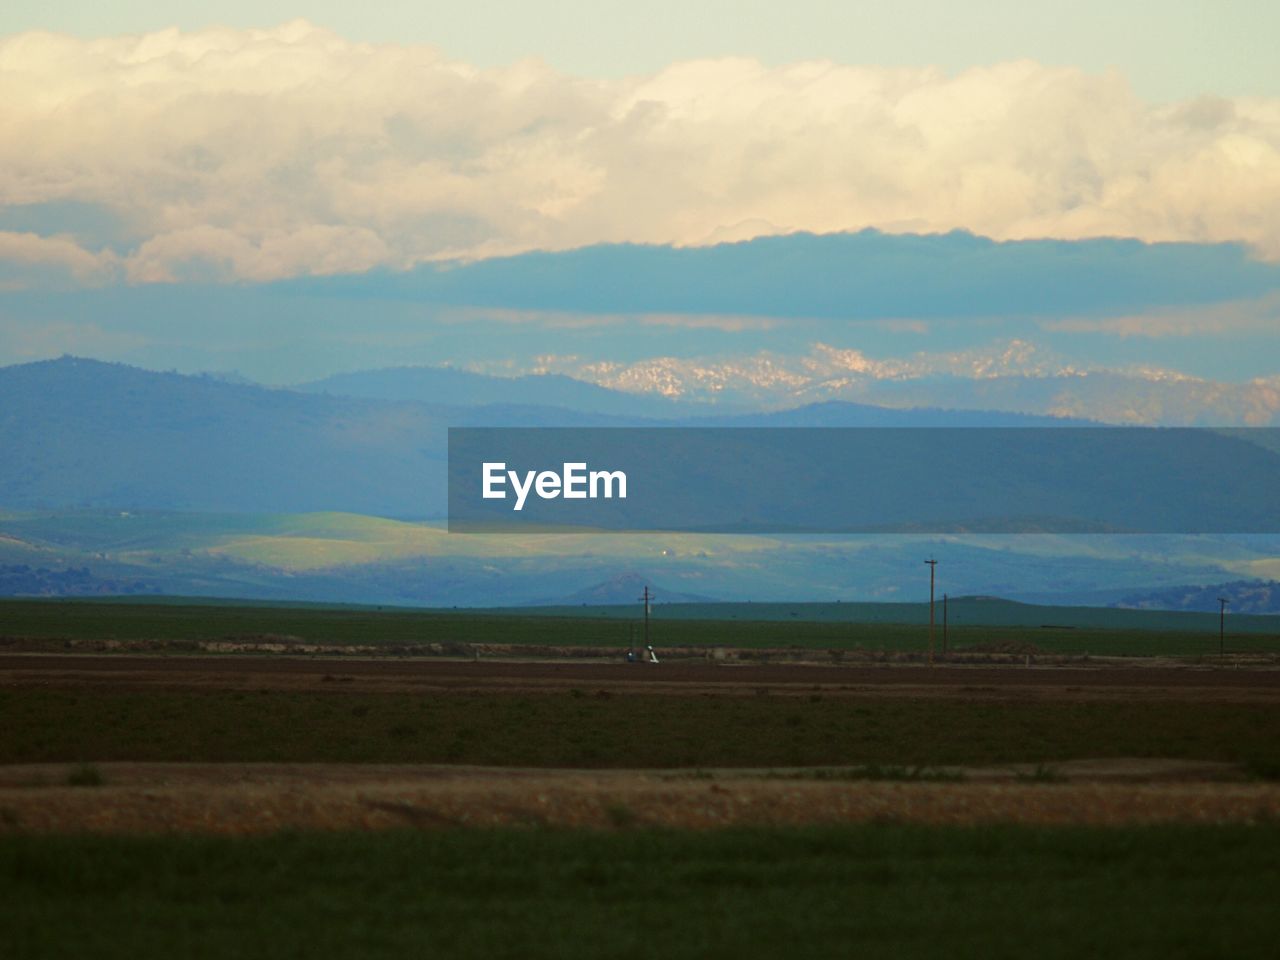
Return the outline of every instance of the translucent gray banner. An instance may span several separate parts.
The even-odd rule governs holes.
[[[1063,428],[454,428],[449,431],[449,530],[454,532],[651,531],[754,533],[998,532],[1003,533],[1280,533],[1280,429]]]

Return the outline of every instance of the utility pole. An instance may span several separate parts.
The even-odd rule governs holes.
[[[650,641],[650,631],[649,627],[650,613],[650,608],[653,597],[647,585],[644,588],[643,596],[639,599],[644,603],[644,638],[645,650],[650,662],[657,662]]]
[[[942,650],[944,658],[947,656],[948,650],[948,595],[944,591],[943,614],[943,635]]]
[[[1219,597],[1220,609],[1220,660],[1225,658],[1224,638],[1225,616],[1225,607],[1229,604],[1229,600],[1225,598]]]
[[[644,641],[646,648],[649,646],[650,638],[649,626],[650,610],[650,605],[652,596],[647,585],[644,588],[643,596],[640,598],[644,605]]]
[[[930,616],[929,625],[929,641],[928,662],[932,666],[934,662],[934,628],[935,622],[934,591],[935,575],[937,560],[932,558],[923,562],[930,566],[930,603],[929,612]]]

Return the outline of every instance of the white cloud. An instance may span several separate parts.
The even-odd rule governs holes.
[[[196,276],[201,279],[224,280],[240,279],[261,280],[304,274],[316,275],[361,272],[385,262],[390,252],[385,242],[373,231],[364,227],[314,224],[302,225],[290,231],[270,230],[248,237],[227,227],[193,226],[164,233],[145,241],[127,261],[129,279],[138,282],[171,282]]]
[[[793,230],[968,230],[998,238],[1132,236],[1147,240],[1244,241],[1268,258],[1280,259],[1280,99],[1211,98],[1160,106],[1137,98],[1123,77],[1019,61],[948,75],[939,70],[844,66],[822,61],[770,68],[745,58],[678,63],[653,76],[603,82],[563,75],[534,60],[488,71],[449,60],[429,47],[358,44],[298,20],[271,30],[176,31],[85,41],[41,32],[0,39],[0,204],[77,200],[109,206],[148,237],[126,260],[131,279],[156,282],[194,274],[251,279],[403,266],[433,258],[566,248],[605,240],[690,244]]]
[[[70,281],[91,284],[110,278],[118,267],[117,258],[109,252],[94,253],[85,249],[67,236],[44,237],[32,233],[0,231],[0,288],[10,289],[30,286],[37,281],[54,283]]]

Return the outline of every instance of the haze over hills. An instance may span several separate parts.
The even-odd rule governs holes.
[[[1137,609],[1182,610],[1216,613],[1220,611],[1220,599],[1227,599],[1229,612],[1233,614],[1280,614],[1280,580],[1242,580],[1211,585],[1186,585],[1122,597],[1117,606]]]
[[[159,593],[172,595],[440,606],[485,606],[630,602],[630,575],[662,588],[662,597],[715,598],[724,601],[906,601],[928,596],[928,577],[919,560],[931,555],[939,558],[938,594],[1003,596],[1049,603],[1081,603],[1099,606],[1184,585],[1280,575],[1280,537],[940,536],[789,537],[640,534],[459,536],[433,525],[346,514],[267,515],[105,510],[55,511],[0,512],[0,592],[35,594]]]
[[[509,377],[488,375],[447,367],[419,367],[390,368],[341,374],[298,385],[292,389],[302,392],[393,401],[462,406],[490,405],[551,407],[628,417],[676,418],[701,408],[701,404],[679,403],[666,397],[621,392],[558,374],[528,375]]]
[[[545,601],[549,605],[568,605],[603,606],[620,605],[633,606],[648,588],[653,605],[717,603],[715,598],[673,590],[635,571],[627,571],[608,580],[593,584],[568,596]]]
[[[445,367],[399,367],[337,375],[293,387],[297,391],[392,401],[501,408],[546,407],[626,418],[644,418],[698,426],[1069,426],[1098,422],[1080,418],[1021,413],[997,409],[965,409],[950,405],[931,407],[895,405],[891,406],[827,399],[776,409],[777,395],[761,410],[752,410],[746,394],[739,397],[740,403],[728,402],[722,393],[714,396],[697,392],[693,399],[644,391],[611,389],[561,374],[497,376]]]
[[[978,410],[925,407],[897,408],[834,400],[828,400],[786,410],[686,418],[685,423],[696,426],[777,427],[1055,427],[1098,425],[1097,421],[992,410]]]
[[[1280,314],[1280,269],[1233,244],[1153,243],[1108,239],[997,242],[968,233],[890,234],[869,230],[856,233],[792,234],[698,248],[611,244],[490,259],[275,282],[110,285],[88,289],[0,289],[0,364],[65,350],[157,369],[236,369],[260,382],[381,398],[453,403],[452,389],[483,402],[578,406],[613,415],[668,416],[664,397],[742,412],[785,409],[830,400],[908,407],[996,410],[1159,425],[1265,425],[1280,422],[1280,372],[1275,367]],[[349,371],[380,371],[395,364],[502,374],[494,383],[445,374],[404,374],[399,384]],[[514,374],[555,374],[631,396],[629,402],[575,383],[512,380]]]
[[[1121,370],[1085,370],[1051,354],[1041,356],[1030,344],[1007,340],[954,358],[921,358],[919,362],[879,363],[853,351],[834,351],[818,343],[811,352],[787,358],[764,354],[708,358],[661,357],[628,363],[594,364],[574,360],[556,361],[550,368],[640,395],[662,396],[675,400],[774,410],[834,400],[891,408],[979,409],[990,412],[1083,419],[1131,425],[1198,426],[1280,426],[1280,376],[1260,377],[1241,382],[1214,381],[1137,365]]]
[[[947,566],[946,591],[1105,603],[1188,584],[1280,577],[1278,538],[1083,537],[787,537],[666,535],[456,536],[428,524],[400,522],[443,514],[446,428],[450,425],[637,425],[674,424],[761,426],[1048,425],[1063,420],[965,411],[896,410],[844,403],[817,404],[788,411],[711,417],[677,402],[681,417],[661,420],[599,412],[604,400],[625,411],[630,397],[548,378],[526,378],[506,397],[540,399],[539,387],[590,409],[517,403],[485,403],[511,387],[477,375],[453,379],[452,404],[301,392],[68,358],[0,369],[0,449],[21,454],[0,458],[0,565],[8,565],[7,582],[38,592],[145,592],[410,604],[473,605],[592,602],[603,586],[633,572],[677,595],[724,599],[896,599],[909,594],[922,555],[936,552]],[[380,389],[376,370],[357,382],[370,391]]]
[[[0,447],[22,453],[0,462],[0,502],[11,508],[112,507],[120,508],[242,511],[327,509],[337,503],[362,513],[427,513],[441,494],[443,479],[439,445],[422,440],[443,433],[450,412],[425,405],[391,405],[363,400],[308,395],[71,358],[0,369]]]
[[[348,391],[363,390],[368,396],[265,388],[216,378],[153,372],[116,364],[70,357],[0,369],[0,446],[23,453],[0,462],[0,503],[10,508],[118,507],[131,509],[266,512],[345,511],[392,517],[443,516],[447,427],[452,426],[631,426],[651,424],[747,425],[751,420],[686,415],[700,409],[620,393],[558,377],[499,378],[437,370],[377,371],[340,381]],[[774,426],[1052,424],[1051,419],[937,410],[899,411],[848,404],[829,404],[773,414],[760,423]],[[645,417],[657,404],[684,416],[659,421]],[[451,396],[449,405],[414,397]]]

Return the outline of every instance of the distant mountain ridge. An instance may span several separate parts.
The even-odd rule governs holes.
[[[996,411],[931,408],[896,408],[834,400],[808,404],[788,410],[688,418],[687,424],[697,426],[784,427],[1043,427],[1098,426],[1098,422],[1084,419]]]
[[[327,394],[402,402],[415,402],[461,406],[500,405],[525,405],[546,406],[616,415],[673,418],[686,415],[704,405],[693,403],[682,404],[659,396],[630,394],[558,374],[526,375],[514,377],[491,376],[449,367],[406,366],[338,374],[319,380],[300,384],[292,389],[305,393]]]
[[[0,448],[12,453],[0,462],[0,503],[12,508],[101,507],[245,512],[325,508],[339,502],[367,513],[426,513],[441,501],[444,474],[439,445],[424,442],[424,437],[443,435],[451,414],[446,409],[309,395],[69,357],[0,369]]]
[[[0,447],[10,455],[0,459],[0,506],[17,509],[100,508],[274,513],[340,511],[398,518],[441,518],[445,510],[447,431],[450,426],[824,426],[1056,426],[1071,422],[1055,418],[937,409],[900,410],[834,401],[765,414],[655,418],[601,409],[628,410],[629,396],[562,378],[532,378],[496,386],[478,375],[407,376],[376,371],[344,382],[347,389],[390,393],[391,399],[292,390],[229,382],[215,377],[152,372],[124,365],[68,357],[0,368]],[[399,398],[425,382],[437,390],[456,382],[452,404]],[[636,398],[636,411],[652,410],[653,398]],[[485,402],[501,396],[506,389],[512,402]],[[553,403],[579,403],[580,410]]]
[[[902,408],[994,409],[1156,425],[1280,425],[1280,371],[1276,368],[1280,265],[1254,256],[1240,244],[1145,243],[1114,238],[998,241],[962,232],[930,235],[866,231],[818,236],[800,233],[706,246],[609,244],[333,276],[312,276],[266,283],[111,284],[81,289],[0,290],[0,314],[37,330],[47,324],[69,343],[96,343],[113,357],[157,368],[236,369],[265,383],[304,383],[344,370],[369,370],[403,364],[451,364],[465,370],[556,373],[618,391],[753,410],[780,409],[831,399]],[[507,402],[568,406],[617,398],[511,394],[465,398],[462,403]],[[665,409],[596,405],[595,412],[665,417]],[[320,388],[346,395],[366,394],[349,382]],[[0,350],[1,363],[21,360],[16,342]],[[400,398],[452,404],[454,397],[438,394]]]
[[[998,411],[920,407],[890,407],[840,400],[823,400],[781,410],[754,411],[723,405],[613,389],[558,374],[500,377],[447,367],[414,367],[410,366],[341,374],[291,388],[303,392],[402,402],[416,402],[471,407],[482,406],[509,413],[523,407],[537,406],[627,418],[647,418],[685,426],[1064,426],[1097,423],[1084,419]]]

